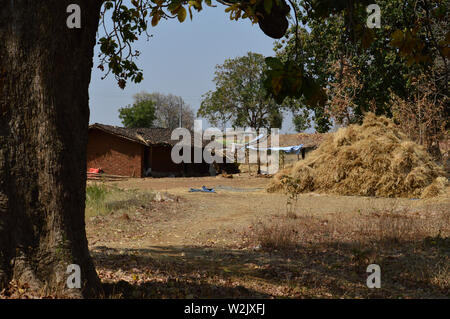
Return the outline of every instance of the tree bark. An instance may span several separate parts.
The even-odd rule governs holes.
[[[31,288],[60,296],[92,296],[100,290],[100,282],[89,254],[84,221],[86,174],[86,149],[89,117],[88,90],[91,74],[93,55],[102,1],[98,0],[0,0],[0,290],[12,280],[28,284]],[[81,268],[82,289],[68,289],[66,285],[68,264],[78,264]],[[81,6],[81,29],[69,29],[65,23],[69,14],[65,11],[71,2]]]

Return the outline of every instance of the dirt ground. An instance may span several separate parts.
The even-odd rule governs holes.
[[[258,219],[286,212],[286,195],[279,193],[268,193],[264,190],[270,179],[235,175],[234,178],[213,177],[173,178],[156,178],[134,179],[112,183],[116,186],[125,190],[130,189],[147,190],[164,193],[176,200],[159,203],[154,203],[154,207],[150,208],[152,214],[143,213],[149,208],[138,210],[133,214],[128,214],[129,219],[123,219],[121,215],[112,223],[125,226],[124,235],[116,239],[102,236],[105,234],[89,233],[89,223],[87,228],[91,245],[105,245],[116,248],[145,248],[151,246],[160,246],[219,245],[226,246],[238,244],[242,232]],[[445,201],[441,203],[419,200],[376,198],[352,196],[336,196],[311,193],[299,196],[297,212],[322,215],[326,213],[357,212],[368,208],[377,209],[399,209],[418,210],[435,205],[446,205],[450,203]],[[216,193],[189,192],[190,188],[198,189],[203,186],[215,189]]]
[[[302,240],[302,246],[290,255],[276,249],[267,250],[251,238],[256,226],[263,221],[278,225],[280,219],[284,223],[287,210],[286,195],[264,191],[270,179],[253,177],[243,174],[232,178],[216,177],[188,178],[147,178],[105,183],[110,186],[124,190],[156,193],[162,200],[153,199],[131,207],[124,213],[113,213],[86,218],[86,228],[91,252],[101,279],[110,287],[109,296],[131,298],[371,298],[383,297],[396,298],[449,296],[449,223],[450,199],[448,195],[432,200],[420,200],[335,196],[311,193],[300,195],[295,210],[297,226],[303,223],[309,231]],[[386,289],[367,289],[365,268],[371,260],[370,252],[351,242],[358,225],[339,234],[339,225],[332,229],[326,225],[351,220],[363,213],[376,217],[379,212],[405,212],[419,220],[429,215],[439,221],[439,235],[430,241],[439,243],[430,248],[423,245],[423,238],[416,241],[377,239],[375,244],[388,249],[381,253],[379,247],[374,260],[387,266],[392,277],[384,281]],[[202,188],[215,188],[216,193],[189,192],[190,188]],[[400,269],[406,269],[411,272],[398,284]],[[394,260],[402,260],[401,267],[391,265]],[[275,233],[289,232],[285,228],[275,229]],[[334,239],[332,244],[326,240],[331,235]],[[408,264],[421,265],[409,268]],[[411,224],[407,219],[405,225]],[[441,228],[444,236],[442,241]]]

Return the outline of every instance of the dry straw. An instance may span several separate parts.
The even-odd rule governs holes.
[[[340,129],[335,133],[328,136],[318,149],[309,154],[305,160],[297,162],[291,167],[279,172],[273,179],[268,189],[269,192],[282,190],[282,179],[289,176],[297,180],[302,192],[319,192],[349,195],[392,197],[434,197],[444,192],[447,182],[443,169],[437,165],[423,147],[409,140],[392,121],[385,117],[378,117],[371,113],[367,113],[362,125],[352,125]]]

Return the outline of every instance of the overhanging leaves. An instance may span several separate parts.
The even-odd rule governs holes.
[[[282,62],[280,59],[273,57],[269,57],[265,59],[268,68],[266,72],[266,77],[264,81],[264,86],[268,92],[268,93],[272,95],[277,103],[280,104],[288,97],[298,99],[303,96],[306,98],[306,102],[312,106],[319,105],[324,105],[326,99],[326,95],[322,89],[312,78],[305,74],[302,66],[293,61]]]

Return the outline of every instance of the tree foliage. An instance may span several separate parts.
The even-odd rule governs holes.
[[[297,4],[297,18],[302,22],[303,27],[292,27],[288,33],[288,39],[280,41],[276,45],[278,64],[289,65],[294,61],[303,67],[319,88],[323,88],[327,94],[324,103],[311,104],[305,97],[305,89],[298,90],[298,85],[288,83],[278,93],[274,85],[273,94],[280,94],[280,99],[289,96],[298,98],[303,106],[313,111],[316,127],[324,131],[332,124],[330,111],[335,105],[329,104],[348,88],[343,88],[344,70],[347,70],[347,76],[354,76],[361,86],[351,101],[352,121],[360,121],[364,113],[370,109],[377,114],[392,116],[389,92],[393,91],[397,96],[406,99],[417,91],[414,86],[415,80],[420,74],[428,74],[429,80],[434,83],[436,99],[448,96],[449,52],[450,37],[448,29],[448,0],[381,0],[376,2],[381,8],[381,28],[370,29],[366,27],[367,12],[365,11],[366,1],[342,1],[330,3],[330,1],[307,1],[299,0]],[[338,73],[334,66],[339,63]],[[290,78],[285,71],[284,76]]]
[[[189,105],[183,101],[182,97],[171,94],[164,94],[156,92],[150,94],[145,92],[142,92],[135,95],[134,97],[136,101],[143,101],[150,100],[154,103],[155,111],[155,120],[152,124],[156,127],[168,128],[172,130],[179,127],[180,119],[180,107],[181,109],[181,126],[192,130],[194,125],[194,113],[190,105]]]
[[[311,127],[310,112],[305,108],[304,108],[299,111],[293,113],[293,120],[294,127],[297,132],[302,132],[306,130]]]
[[[259,25],[266,34],[274,38],[282,37],[288,26],[287,17],[291,18],[291,27],[286,45],[280,44],[284,53],[266,59],[267,65],[265,87],[279,105],[288,97],[301,100],[302,104],[313,110],[316,127],[321,131],[325,131],[332,125],[325,108],[327,97],[325,90],[328,81],[336,80],[329,70],[330,64],[345,57],[351,63],[351,67],[359,70],[362,89],[356,100],[355,118],[359,119],[366,110],[368,105],[375,101],[376,113],[391,116],[386,91],[392,88],[400,97],[405,97],[411,85],[411,77],[431,68],[435,74],[434,79],[439,82],[440,96],[448,94],[448,61],[450,54],[450,35],[448,31],[448,0],[378,0],[382,13],[382,28],[373,30],[366,26],[367,13],[366,8],[373,0],[307,0],[288,1],[294,10],[290,10],[285,0],[221,0],[217,1],[225,6],[231,20],[246,18]],[[147,34],[149,21],[154,27],[163,19],[177,19],[183,23],[188,13],[192,20],[193,11],[201,11],[203,4],[214,6],[210,0],[134,0],[127,6],[123,0],[107,0],[102,14],[103,23],[110,12],[114,26],[109,31],[104,22],[105,37],[100,38],[101,50],[99,69],[108,66],[108,71],[115,75],[120,87],[125,87],[127,78],[137,83],[142,80],[143,74],[134,61],[140,52],[132,50],[132,44],[142,34]],[[440,64],[439,68],[431,67]]]
[[[433,155],[436,160],[442,160],[439,145],[437,141],[441,140],[448,136],[448,132],[445,127],[446,121],[444,109],[445,105],[449,103],[449,98],[445,97],[442,99],[436,99],[435,96],[436,89],[430,81],[422,74],[414,84],[416,91],[407,99],[403,99],[391,92],[390,97],[392,101],[392,108],[393,118],[407,135],[410,139],[415,141],[420,144],[425,146],[429,153]]]
[[[267,92],[263,84],[266,68],[263,55],[249,52],[246,56],[226,60],[222,65],[216,66],[215,79],[216,89],[205,94],[197,115],[207,118],[212,123],[216,125],[223,124],[229,122],[235,127],[251,127],[255,129],[274,127],[280,127],[282,120],[282,111],[286,106],[278,104],[272,97],[268,96]]]
[[[154,126],[154,120],[156,119],[155,112],[155,104],[152,100],[146,99],[141,100],[137,99],[133,105],[129,105],[125,107],[119,109],[119,117],[122,121],[123,125],[128,128],[148,128]]]

